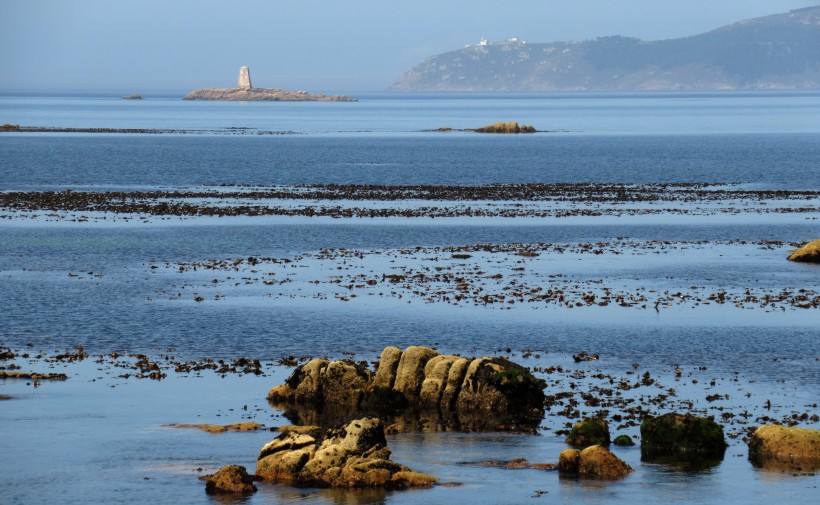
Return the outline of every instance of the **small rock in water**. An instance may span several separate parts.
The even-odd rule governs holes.
[[[237,465],[226,465],[219,470],[216,474],[200,477],[200,479],[206,481],[206,493],[211,495],[220,494],[232,494],[247,495],[255,493],[257,489],[253,482],[255,477],[248,474],[245,467]]]

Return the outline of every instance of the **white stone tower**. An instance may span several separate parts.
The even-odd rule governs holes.
[[[244,90],[248,90],[252,89],[249,68],[246,66],[241,66],[238,79],[237,88]]]

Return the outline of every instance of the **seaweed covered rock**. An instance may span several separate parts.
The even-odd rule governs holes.
[[[814,472],[820,470],[820,430],[806,428],[788,427],[773,424],[760,427],[752,435],[749,442],[749,458],[753,465],[761,468],[791,472]]]
[[[266,480],[304,486],[347,488],[372,488],[399,489],[428,486],[436,482],[434,477],[412,471],[406,467],[390,460],[391,451],[387,448],[383,424],[378,418],[356,420],[341,428],[320,433],[313,431],[309,433],[300,433],[293,431],[284,432],[263,447],[257,459],[257,475]]]
[[[571,445],[579,447],[587,447],[593,445],[599,445],[606,446],[610,445],[610,435],[608,425],[605,420],[598,418],[588,418],[580,421],[572,428],[569,435],[565,441]]]
[[[794,251],[787,259],[790,261],[816,263],[820,263],[820,239],[809,242],[800,248]]]
[[[480,358],[471,360],[453,355],[442,355],[430,348],[414,346],[403,351],[395,347],[385,347],[375,373],[353,362],[316,359],[298,367],[284,384],[271,389],[268,396],[270,402],[298,424],[321,424],[326,426],[348,421],[354,417],[371,414],[403,420],[402,424],[413,429],[515,430],[534,431],[543,417],[544,381],[537,379],[526,369],[503,358]],[[422,418],[426,424],[420,427]]]
[[[618,436],[613,440],[612,444],[619,446],[633,446],[636,444],[631,437],[627,435],[623,434]]]
[[[569,449],[562,451],[559,457],[558,470],[563,474],[578,475],[582,477],[609,479],[619,478],[627,475],[633,471],[631,467],[612,453],[606,447],[599,445],[593,445],[580,451],[576,449]]]
[[[643,421],[640,428],[642,444],[641,446],[642,458],[646,460],[669,458],[687,460],[695,462],[700,459],[704,460],[704,464],[710,460],[722,460],[727,445],[722,427],[711,419],[689,414],[668,413],[658,417],[649,417]]]
[[[218,494],[232,494],[247,495],[255,493],[258,489],[253,485],[254,477],[248,474],[245,467],[236,465],[226,465],[220,469],[217,473],[201,477],[201,479],[206,481],[206,493],[211,495]]]

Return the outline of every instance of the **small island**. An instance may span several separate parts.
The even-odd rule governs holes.
[[[459,129],[447,127],[442,127],[432,130],[424,130],[424,131],[447,132],[452,132],[456,131],[463,132],[491,133],[500,134],[537,133],[539,130],[530,125],[521,125],[517,122],[498,122],[478,128],[469,128]]]
[[[131,94],[123,95],[122,99],[127,100],[141,100],[143,99],[142,95],[135,93]]]
[[[182,99],[187,100],[207,100],[230,101],[311,101],[334,102],[356,102],[357,99],[345,96],[329,96],[322,94],[309,93],[305,91],[291,91],[279,89],[263,88],[253,88],[251,84],[249,68],[243,65],[240,70],[237,88],[205,88],[196,90],[189,93]]]

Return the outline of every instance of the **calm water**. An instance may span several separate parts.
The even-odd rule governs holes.
[[[189,285],[206,284],[210,274],[181,275],[173,269],[177,262],[257,256],[292,257],[329,247],[369,251],[492,243],[648,241],[709,241],[705,246],[656,257],[635,251],[594,261],[570,255],[543,255],[548,268],[581,280],[600,279],[619,287],[653,286],[678,290],[694,285],[718,289],[818,289],[820,269],[783,261],[788,245],[770,249],[725,242],[735,240],[800,242],[820,237],[817,213],[761,219],[752,215],[705,217],[688,220],[586,218],[572,221],[398,220],[369,221],[260,219],[74,223],[0,218],[0,346],[60,349],[80,344],[91,352],[131,351],[157,353],[171,346],[183,358],[251,356],[270,360],[288,354],[340,356],[343,351],[374,360],[384,345],[432,345],[446,352],[492,354],[500,347],[545,349],[544,365],[563,361],[579,350],[601,353],[604,373],[624,373],[634,363],[667,374],[676,365],[707,368],[719,378],[738,372],[757,406],[765,395],[788,398],[783,411],[818,412],[820,319],[815,308],[774,312],[713,306],[660,311],[617,308],[554,310],[460,308],[363,297],[353,302],[271,299],[264,289],[240,286],[219,288],[222,300],[195,303]],[[359,103],[191,103],[161,94],[127,102],[112,96],[0,96],[0,123],[45,126],[136,128],[253,128],[298,132],[283,136],[0,134],[0,190],[140,188],[180,188],[228,184],[286,185],[315,183],[440,184],[462,185],[513,182],[728,182],[757,188],[820,189],[820,93],[741,93],[507,96],[364,96]],[[161,423],[241,421],[234,409],[258,404],[263,418],[278,415],[264,404],[264,392],[289,372],[275,367],[273,377],[214,379],[172,378],[160,384],[121,380],[85,365],[68,370],[79,375],[64,384],[49,384],[35,390],[21,382],[0,381],[0,392],[18,398],[0,403],[0,417],[6,435],[0,443],[3,503],[189,502],[206,499],[194,470],[236,461],[249,466],[269,434],[211,436],[160,428]],[[816,495],[817,477],[794,478],[753,470],[745,460],[745,445],[735,442],[721,466],[695,475],[640,463],[637,451],[617,453],[638,470],[619,483],[580,483],[529,470],[513,472],[457,464],[491,458],[554,461],[564,444],[547,431],[540,436],[457,434],[404,434],[390,439],[396,460],[464,486],[382,496],[303,492],[267,485],[250,502],[403,503],[519,503],[546,489],[544,500],[655,502],[810,502]],[[442,126],[474,127],[499,120],[515,120],[554,132],[512,137],[421,131]],[[47,491],[31,490],[31,474],[43,479]]]

